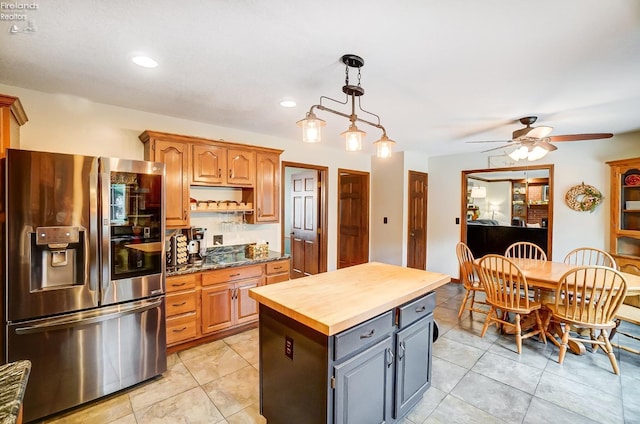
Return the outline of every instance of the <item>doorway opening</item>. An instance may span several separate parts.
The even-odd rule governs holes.
[[[291,255],[291,278],[298,278],[327,271],[327,252],[328,204],[327,189],[328,167],[290,162],[282,162],[283,188],[281,202],[283,224],[281,228],[281,244],[283,253]]]

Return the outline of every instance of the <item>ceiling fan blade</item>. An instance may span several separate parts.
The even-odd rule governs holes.
[[[584,140],[601,139],[605,139],[610,138],[614,135],[610,133],[592,133],[590,134],[580,134],[560,135],[550,136],[549,141],[556,142],[575,141]]]
[[[485,141],[468,141],[465,143],[498,143],[496,142],[505,143],[510,143],[513,141],[511,140],[487,140]]]
[[[483,153],[488,152],[501,149],[508,148],[514,145],[513,142],[512,144],[508,144],[494,148],[482,151],[480,152]]]
[[[535,146],[539,146],[543,148],[549,152],[551,152],[558,149],[557,148],[557,147],[552,144],[551,144],[545,140],[544,140],[537,142],[533,145]]]

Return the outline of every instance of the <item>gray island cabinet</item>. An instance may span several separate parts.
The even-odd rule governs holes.
[[[433,330],[434,290],[450,281],[448,275],[373,262],[250,290],[250,296],[259,301],[260,385],[260,409],[269,424],[312,423],[355,424],[393,423],[401,420],[420,399],[430,385]]]

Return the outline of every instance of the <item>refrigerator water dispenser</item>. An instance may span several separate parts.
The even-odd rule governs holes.
[[[31,284],[31,291],[52,288],[62,288],[79,284],[85,284],[83,271],[85,259],[84,250],[84,232],[77,227],[38,227],[35,232],[31,234],[31,259],[32,263]]]

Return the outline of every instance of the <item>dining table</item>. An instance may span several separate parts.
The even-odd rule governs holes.
[[[547,261],[535,259],[521,258],[508,258],[512,261],[520,268],[529,286],[539,289],[540,302],[544,304],[553,302],[555,297],[555,293],[561,279],[565,273],[581,265],[569,264],[563,262]],[[640,295],[640,276],[625,272],[620,272],[625,280],[627,287],[627,297]],[[572,352],[576,354],[581,354],[585,352],[584,346],[579,343],[570,342],[569,347]],[[528,324],[523,321],[523,329]],[[481,258],[474,261],[478,264]]]

